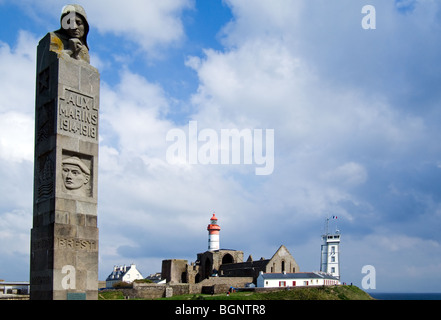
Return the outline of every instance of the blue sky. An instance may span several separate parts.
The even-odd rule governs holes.
[[[270,258],[282,243],[290,250],[303,271],[319,270],[320,260],[320,237],[326,217],[338,215],[332,226],[341,230],[342,281],[362,286],[362,266],[373,265],[376,270],[378,292],[441,292],[441,286],[441,187],[440,111],[441,57],[441,3],[428,0],[342,0],[336,1],[314,0],[211,0],[123,1],[79,1],[85,8],[91,24],[89,36],[91,63],[101,72],[99,187],[100,279],[105,279],[115,265],[136,263],[144,276],[160,271],[162,259],[179,258],[194,261],[197,253],[207,250],[207,225],[214,210],[219,219],[221,248],[244,250],[245,256]],[[27,280],[29,272],[29,247],[32,212],[35,58],[37,42],[48,32],[58,29],[61,9],[66,3],[57,0],[23,1],[0,0],[0,102],[0,279]],[[255,176],[255,165],[172,164],[167,161],[167,132],[173,129],[187,130],[189,120],[197,121],[199,129],[275,129],[274,173],[266,176]],[[361,27],[362,7],[367,4],[375,5],[376,30],[366,30]]]

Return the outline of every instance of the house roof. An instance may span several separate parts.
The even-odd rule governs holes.
[[[127,266],[115,267],[112,272],[106,279],[106,281],[121,280],[122,280],[123,276],[135,265],[129,265],[131,266]]]
[[[314,272],[300,272],[298,273],[262,273],[258,276],[263,278],[264,279],[272,280],[281,279],[318,279],[339,280],[330,274]]]

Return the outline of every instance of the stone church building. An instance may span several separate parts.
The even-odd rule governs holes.
[[[187,260],[176,259],[162,260],[162,277],[168,283],[185,283],[194,284],[211,277],[252,277],[255,284],[260,272],[269,273],[281,273],[286,272],[291,273],[295,273],[300,271],[299,265],[283,244],[270,259],[265,259],[253,260],[250,255],[246,261],[243,261],[243,251],[221,249],[197,254],[197,260],[189,264]]]
[[[293,273],[300,272],[299,266],[293,257],[285,246],[281,245],[274,255],[269,259],[262,258],[254,261],[250,255],[246,261],[242,260],[244,256],[243,251],[223,249],[219,249],[219,234],[220,228],[214,213],[207,228],[209,232],[208,251],[197,254],[197,260],[189,264],[187,260],[176,259],[162,260],[162,279],[166,279],[166,283],[180,283],[197,284],[205,279],[219,277],[245,277],[252,278],[255,284],[260,272],[267,273]]]

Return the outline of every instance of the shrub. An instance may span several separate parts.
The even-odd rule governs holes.
[[[133,284],[131,283],[129,283],[121,281],[122,282],[118,282],[114,284],[113,283],[113,288],[117,289],[128,288],[133,288]]]

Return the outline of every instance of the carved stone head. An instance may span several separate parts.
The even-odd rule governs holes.
[[[63,7],[60,20],[61,26],[61,30],[70,38],[78,39],[88,48],[87,40],[87,36],[89,32],[89,25],[86,13],[83,7],[77,4],[71,4]]]

